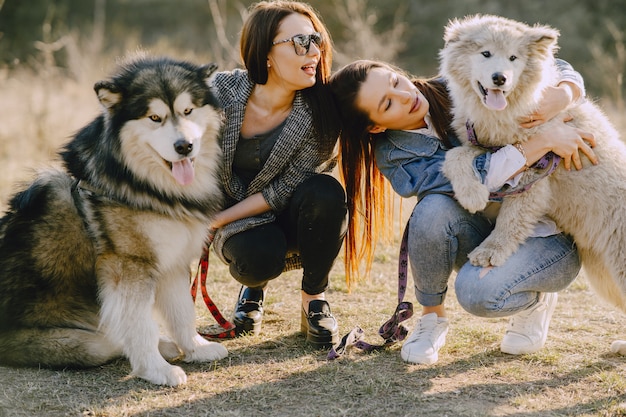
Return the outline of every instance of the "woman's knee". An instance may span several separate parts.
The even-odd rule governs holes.
[[[435,250],[444,250],[443,247],[447,246],[454,233],[454,225],[459,222],[459,218],[456,212],[450,209],[454,202],[451,197],[439,195],[426,195],[414,208],[408,223],[410,244],[413,250],[433,248],[439,248]]]
[[[223,251],[224,256],[229,262],[229,269],[232,276],[238,281],[245,285],[252,287],[258,287],[264,285],[268,281],[280,275],[284,269],[287,249],[286,239],[282,231],[275,224],[267,224],[231,236],[224,244]]]
[[[483,268],[469,267],[465,266],[459,271],[455,280],[455,292],[458,302],[464,310],[473,315],[481,317],[492,317],[497,314],[500,308],[496,295],[491,291],[492,289],[488,286],[481,285],[481,280],[478,275],[483,272]]]
[[[332,176],[323,174],[319,174],[311,177],[306,180],[296,188],[292,197],[292,202],[301,203],[309,203],[315,206],[337,208],[343,209],[346,205],[346,196],[345,191],[341,184]]]
[[[284,256],[280,257],[273,254],[268,256],[260,254],[258,257],[247,257],[231,261],[229,268],[231,274],[237,281],[246,286],[254,288],[263,287],[271,280],[279,276],[285,268],[285,260]]]

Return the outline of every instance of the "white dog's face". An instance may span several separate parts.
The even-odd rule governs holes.
[[[525,24],[497,16],[483,15],[476,15],[461,19],[453,19],[446,27],[444,36],[445,46],[440,52],[441,72],[448,80],[452,89],[457,88],[456,97],[464,101],[463,106],[475,106],[477,100],[491,111],[501,111],[506,108],[511,109],[513,103],[526,102],[519,95],[533,93],[542,80],[542,74],[546,66],[552,65],[558,32],[550,27],[536,25],[532,27]],[[524,84],[524,89],[515,88]],[[475,95],[470,95],[470,89]]]
[[[490,42],[483,45],[478,46],[474,54],[470,55],[471,66],[472,87],[485,106],[491,110],[503,110],[507,105],[507,97],[514,89],[526,65],[526,57],[514,46],[499,45],[494,42]]]
[[[185,185],[192,183],[195,174],[194,170],[195,158],[199,154],[202,144],[202,137],[208,129],[212,129],[215,124],[216,113],[212,106],[207,105],[200,107],[194,105],[191,94],[183,92],[173,100],[173,105],[171,109],[165,102],[158,98],[154,98],[149,102],[148,109],[144,117],[127,122],[120,133],[124,150],[123,154],[134,160],[133,167],[142,166],[146,169],[146,175],[159,175],[153,171],[159,167],[170,172],[178,184]],[[152,151],[146,153],[147,148]]]

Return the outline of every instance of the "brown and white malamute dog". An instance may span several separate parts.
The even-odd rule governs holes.
[[[223,345],[205,340],[195,331],[195,312],[189,290],[190,263],[201,254],[210,219],[221,207],[222,197],[217,177],[222,156],[217,140],[222,124],[222,114],[207,82],[216,66],[198,66],[165,58],[152,58],[143,56],[123,64],[111,79],[99,82],[94,87],[103,109],[103,113],[77,133],[60,153],[65,170],[52,169],[40,172],[32,183],[12,197],[8,210],[0,221],[0,364],[14,366],[83,367],[97,366],[121,355],[128,357],[133,374],[153,383],[174,386],[186,382],[185,371],[165,361],[180,355],[185,362],[218,360],[228,356]],[[159,338],[163,331],[169,338]]]

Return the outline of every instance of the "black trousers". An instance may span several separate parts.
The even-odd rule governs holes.
[[[345,191],[336,179],[328,175],[319,174],[308,179],[296,188],[286,208],[278,214],[275,222],[257,227],[232,236],[224,242],[223,253],[228,262],[231,275],[242,284],[252,288],[264,288],[269,281],[279,276],[284,269],[287,252],[295,251],[299,253],[303,267],[302,290],[311,295],[322,293],[327,289],[329,273],[338,254],[346,232],[347,212]]]

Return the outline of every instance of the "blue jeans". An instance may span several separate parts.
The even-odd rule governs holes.
[[[456,294],[460,305],[470,313],[484,317],[498,317],[512,315],[533,305],[541,292],[557,292],[567,287],[576,277],[580,269],[580,262],[575,244],[569,236],[562,234],[539,238],[529,238],[502,266],[491,268],[484,277],[480,278],[479,274],[483,268],[470,265],[466,256],[490,234],[494,225],[480,213],[471,214],[461,207],[452,197],[442,194],[431,194],[423,197],[414,209],[409,224],[408,248],[417,301],[424,306],[435,306],[443,304],[448,287],[448,281],[453,271],[458,271],[455,286]]]

